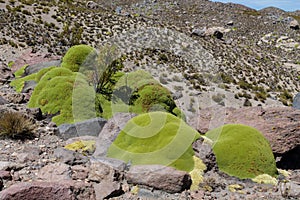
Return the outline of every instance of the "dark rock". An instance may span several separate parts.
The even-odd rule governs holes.
[[[58,135],[64,139],[66,140],[73,137],[88,135],[93,136],[98,136],[98,135],[104,126],[107,121],[105,119],[101,118],[93,118],[95,119],[91,119],[73,124],[63,124],[59,126],[58,127]]]
[[[222,39],[223,37],[223,33],[221,32],[222,31],[216,30],[213,35],[214,36],[218,39]]]
[[[24,182],[18,183],[0,192],[0,200],[14,200],[18,199],[27,200],[52,199],[62,199],[66,200],[81,199],[87,199],[94,200],[95,198],[94,192],[90,185],[83,182],[67,181],[44,182],[38,181],[32,182]]]
[[[125,113],[117,113],[110,119],[108,121],[104,126],[98,137],[97,141],[96,142],[96,149],[93,155],[95,157],[99,157],[106,156],[107,150],[111,144],[115,139],[120,132],[125,126],[128,121],[135,116],[137,116],[135,114]]]
[[[41,70],[42,69],[47,68],[53,66],[60,66],[61,62],[60,60],[54,60],[52,61],[47,61],[35,64],[29,65],[25,68],[25,72],[24,75],[26,75],[26,76],[37,72]]]
[[[88,158],[80,153],[78,152],[73,151],[65,149],[65,148],[60,147],[54,150],[54,157],[58,159],[60,162],[65,163],[69,165],[72,165],[83,164],[88,162]]]
[[[300,93],[299,93],[294,97],[293,102],[293,108],[300,110]]]
[[[86,7],[90,9],[98,9],[99,7],[99,6],[96,2],[92,1],[88,1],[86,4]]]
[[[10,80],[15,76],[12,73],[11,69],[3,65],[0,65],[0,83],[4,84],[10,82]]]
[[[228,27],[229,26],[231,26],[235,23],[232,21],[231,21],[227,22]]]
[[[128,182],[133,184],[142,185],[155,188],[156,189],[163,190],[172,193],[176,193],[181,192],[186,189],[189,189],[191,185],[191,178],[189,174],[183,171],[180,171],[173,168],[157,165],[139,165],[135,166],[132,166],[126,174],[125,176]]]
[[[11,175],[9,171],[1,170],[0,171],[0,180],[11,180],[12,179]]]
[[[25,81],[24,86],[21,92],[24,93],[29,93],[29,92],[34,90],[35,86],[37,85],[36,81],[31,81],[33,80],[29,81]]]
[[[173,99],[175,100],[179,99],[183,97],[183,95],[181,91],[176,91],[176,92],[172,94]]]

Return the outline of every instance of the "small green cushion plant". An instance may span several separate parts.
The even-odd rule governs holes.
[[[259,175],[264,174],[268,174],[274,177],[277,175],[277,171],[274,156],[268,141],[265,138],[259,131],[254,128],[247,126],[239,124],[229,124],[212,130],[207,132],[205,136],[211,140],[212,140],[213,150],[217,160],[217,164],[220,170],[230,175],[243,179],[249,178],[253,178]]]
[[[96,52],[94,48],[90,46],[86,45],[76,45],[69,48],[69,49],[63,58],[61,66],[69,69],[74,72],[78,72],[81,66],[86,62],[88,63],[90,58],[93,59],[96,54]]]
[[[126,162],[130,162],[134,165],[158,164],[160,165],[171,166],[179,170],[187,171],[188,172],[194,170],[194,152],[192,148],[192,143],[199,137],[199,133],[188,125],[182,120],[171,114],[164,112],[151,112],[142,114],[130,120],[119,134],[108,150],[107,156],[123,160]]]

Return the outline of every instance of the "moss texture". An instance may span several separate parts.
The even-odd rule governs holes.
[[[83,75],[78,73],[75,73],[68,69],[64,68],[53,68],[42,76],[31,96],[30,100],[28,104],[29,107],[40,107],[43,113],[53,114],[57,116],[52,118],[52,121],[59,125],[63,123],[71,123],[87,119],[94,117],[95,110],[93,93],[94,94],[93,88],[89,86]],[[74,118],[73,111],[73,107],[74,101],[80,102],[76,108],[76,118]],[[73,91],[77,89],[76,94],[80,94],[80,96],[73,96]]]
[[[65,68],[67,68],[74,72],[78,72],[80,67],[86,62],[89,60],[89,56],[92,56],[96,54],[96,52],[93,47],[86,45],[76,45],[69,48],[69,49],[63,58],[61,66]]]
[[[194,168],[194,158],[193,160],[194,153],[192,148],[192,144],[199,136],[198,132],[190,127],[185,122],[171,114],[164,112],[149,112],[151,113],[142,114],[130,120],[123,129],[108,150],[107,156],[123,160],[126,162],[130,161],[133,165],[154,164],[169,166],[171,166],[179,170],[188,171],[192,171]]]
[[[229,124],[212,130],[206,133],[206,137],[207,137],[213,141],[213,151],[216,156],[218,166],[220,170],[232,176],[235,176],[242,179],[253,178],[261,174],[268,174],[273,177],[277,175],[277,171],[274,156],[268,141],[264,137],[259,131],[251,127],[239,124]]]

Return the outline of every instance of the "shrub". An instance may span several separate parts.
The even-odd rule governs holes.
[[[86,62],[90,61],[96,54],[96,52],[93,47],[86,45],[76,45],[69,48],[69,49],[63,58],[61,66],[69,69],[74,72],[78,72],[80,67]]]
[[[277,172],[274,157],[272,151],[268,142],[259,131],[251,127],[243,125],[237,124],[230,124],[211,130],[206,133],[206,137],[212,140],[213,144],[213,151],[216,156],[218,166],[220,170],[230,175],[243,179],[249,178],[253,178],[259,175],[264,174],[268,174],[272,176],[276,176]]]
[[[34,129],[33,123],[23,115],[17,112],[13,112],[9,111],[10,112],[5,112],[0,118],[0,137],[16,139],[29,139],[34,137],[33,131]]]
[[[134,165],[138,165],[149,164],[147,165],[155,164],[174,167],[175,169],[191,172],[194,168],[194,164],[192,144],[199,136],[198,132],[189,126],[182,120],[168,113],[162,112],[149,112],[151,113],[142,114],[130,120],[119,134],[108,150],[107,155],[108,157],[120,159],[126,162],[130,161]]]

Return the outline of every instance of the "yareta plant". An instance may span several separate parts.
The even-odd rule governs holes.
[[[62,61],[61,67],[64,67],[69,69],[74,72],[78,72],[81,66],[82,67],[84,65],[90,65],[95,58],[96,54],[97,54],[95,49],[93,47],[86,45],[82,45],[84,44],[80,45],[77,45],[73,46],[70,48],[69,49],[63,58]]]
[[[108,150],[107,157],[116,158],[135,165],[148,165],[155,164],[173,167],[177,169],[189,172],[194,169],[194,152],[192,148],[192,143],[200,136],[198,132],[186,124],[184,121],[173,115],[165,112],[151,112],[139,115],[130,120],[119,134]]]
[[[212,145],[213,151],[216,157],[218,168],[229,175],[237,177],[241,179],[252,178],[262,174],[268,174],[273,177],[277,175],[277,170],[274,157],[269,143],[263,135],[256,129],[245,125],[237,124],[228,124],[220,127],[209,131],[204,135],[212,141]]]

